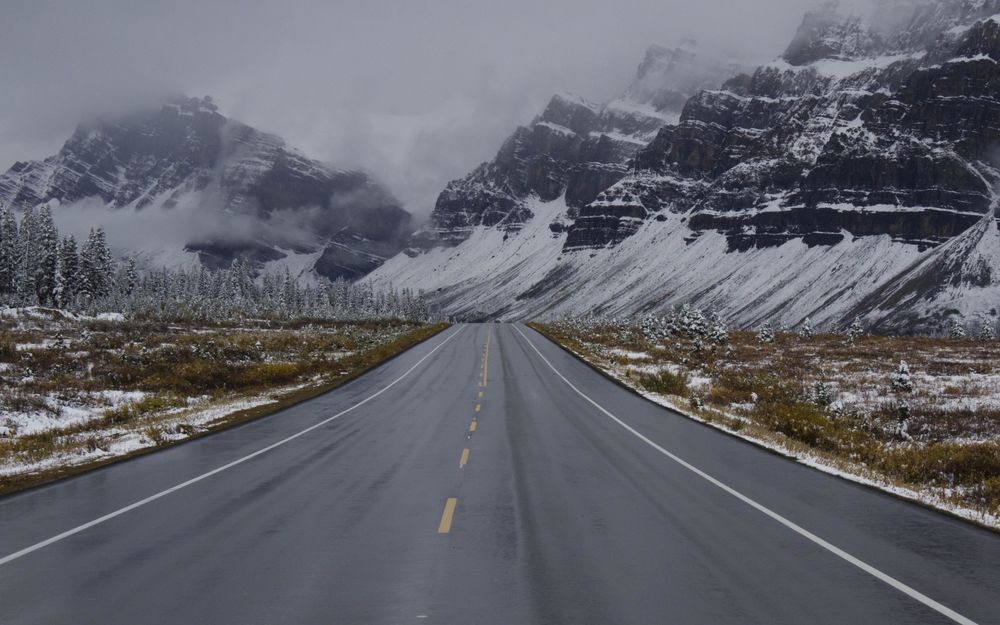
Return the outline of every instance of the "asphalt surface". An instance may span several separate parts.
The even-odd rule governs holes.
[[[217,624],[383,623],[400,624],[929,623],[1000,623],[1000,535],[813,470],[654,406],[618,387],[523,325],[458,325],[332,393],[250,424],[0,500],[0,624],[212,623]]]

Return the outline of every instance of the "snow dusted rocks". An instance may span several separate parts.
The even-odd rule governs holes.
[[[883,0],[862,14],[842,14],[833,2],[806,17],[786,52],[774,62],[691,95],[676,120],[663,119],[654,135],[644,126],[628,136],[645,144],[628,151],[614,143],[628,161],[585,157],[598,165],[572,163],[547,143],[531,144],[530,156],[512,163],[542,162],[545,175],[515,179],[543,181],[517,187],[506,178],[483,176],[475,189],[489,188],[517,208],[516,229],[529,233],[530,246],[507,237],[490,254],[490,267],[506,256],[509,263],[480,273],[475,266],[446,271],[436,255],[416,256],[404,273],[420,272],[419,286],[435,293],[447,311],[498,316],[656,312],[687,302],[720,312],[729,323],[753,328],[766,321],[794,328],[809,316],[819,328],[843,327],[858,315],[879,331],[943,330],[956,312],[976,322],[1000,315],[1000,241],[996,232],[1000,121],[1000,0]],[[570,130],[562,135],[580,137],[579,120],[599,119],[610,108],[564,103],[540,117],[531,128],[547,122]],[[465,210],[468,218],[451,245],[492,224],[480,218],[471,192],[438,207],[436,222]],[[594,168],[606,175],[599,185],[590,175],[588,193],[578,193],[569,185],[572,169]],[[535,281],[502,281],[506,268],[530,262]],[[558,195],[564,205],[545,212],[534,209]],[[538,248],[532,261],[522,258],[526,247]],[[447,258],[472,258],[460,247]],[[538,236],[551,229],[543,254]],[[500,158],[477,172],[509,162]],[[373,277],[388,280],[390,266]],[[595,196],[591,191],[617,179]]]
[[[160,108],[81,125],[56,155],[39,162],[18,162],[0,178],[0,206],[21,209],[58,200],[60,210],[71,210],[76,202],[95,202],[115,210],[132,211],[159,208],[190,211],[184,218],[204,222],[204,227],[178,245],[207,267],[226,267],[237,257],[259,265],[309,253],[317,273],[330,278],[361,276],[401,249],[409,230],[410,216],[387,191],[362,172],[333,169],[288,147],[282,139],[220,115],[210,99],[181,99]]]
[[[731,250],[778,245],[797,238],[817,245],[832,245],[846,236],[885,236],[925,248],[935,246],[969,229],[992,210],[998,173],[992,155],[1000,122],[1000,74],[995,58],[1000,60],[1000,24],[984,18],[1000,8],[995,2],[946,2],[885,3],[868,19],[837,14],[833,5],[807,17],[784,57],[748,75],[732,79],[719,91],[704,91],[689,101],[677,127],[664,129],[636,162],[641,170],[604,194],[584,215],[596,217],[598,232],[608,229],[608,217],[618,215],[623,231],[634,230],[633,219],[665,210],[688,215],[691,230],[725,232]],[[600,238],[584,234],[595,227],[582,218],[569,239],[582,247]]]
[[[676,123],[685,101],[701,89],[718,87],[737,67],[701,55],[693,42],[686,42],[681,47],[671,49],[655,46],[649,49],[631,85],[620,97],[601,106],[568,94],[554,96],[541,114],[527,126],[518,128],[505,142],[494,159],[481,165],[464,178],[451,182],[439,197],[428,227],[414,238],[415,247],[425,249],[439,245],[455,245],[467,239],[476,226],[497,227],[507,232],[517,231],[534,216],[529,207],[528,197],[548,202],[564,197],[570,209],[578,209],[592,202],[598,194],[628,174],[626,164],[665,124]]]

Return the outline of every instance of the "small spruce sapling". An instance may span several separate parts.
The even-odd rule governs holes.
[[[856,317],[848,329],[848,343],[852,346],[856,341],[856,340],[864,334],[864,328],[859,318]]]
[[[953,318],[949,330],[949,336],[953,339],[963,339],[967,337],[967,332],[960,318]]]
[[[811,339],[814,335],[814,331],[812,327],[810,319],[806,318],[803,323],[800,329],[799,333],[801,338],[806,339]]]
[[[905,439],[909,439],[911,438],[908,432],[909,427],[909,423],[912,413],[908,402],[901,400],[896,404],[897,420],[898,418],[897,428],[897,432],[899,436]]]
[[[708,330],[708,339],[713,343],[720,345],[727,344],[729,339],[729,333],[727,328],[721,318],[717,313],[711,313],[708,318],[709,329]]]
[[[987,342],[996,341],[996,333],[995,329],[993,325],[990,321],[984,321],[980,333],[979,337],[982,341]]]
[[[770,322],[766,322],[760,329],[756,339],[761,343],[773,343],[775,339],[775,333],[773,327]]]
[[[832,398],[829,386],[824,381],[816,381],[814,384],[814,389],[813,398],[816,405],[822,408],[828,408],[832,403]]]
[[[892,375],[891,382],[892,389],[896,392],[908,393],[913,391],[914,385],[907,363],[901,360],[897,372]]]

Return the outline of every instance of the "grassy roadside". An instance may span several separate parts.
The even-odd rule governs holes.
[[[0,331],[0,382],[21,375],[17,383],[3,386],[0,401],[0,494],[10,493],[172,446],[268,415],[333,390],[446,329],[448,324],[417,325],[400,322],[297,322],[251,328],[215,327],[132,327],[127,324],[89,324],[69,329],[65,323],[20,325]]]
[[[680,333],[651,335],[647,329],[631,324],[563,322],[529,325],[606,375],[654,401],[713,426],[813,466],[954,514],[993,529],[1000,529],[1000,343],[934,338],[821,335],[807,336],[781,332],[765,342],[752,332],[731,332],[717,342]],[[909,363],[900,372],[900,360]]]

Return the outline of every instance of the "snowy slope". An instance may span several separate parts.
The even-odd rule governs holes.
[[[616,246],[584,251],[562,252],[565,233],[554,234],[550,226],[565,220],[566,210],[563,201],[545,203],[534,201],[531,206],[536,215],[520,232],[506,234],[494,228],[477,228],[468,239],[454,248],[438,248],[412,259],[400,254],[368,276],[375,284],[402,284],[427,292],[442,309],[459,316],[487,316],[511,319],[590,313],[610,315],[625,315],[666,310],[680,302],[691,302],[722,313],[732,323],[750,327],[767,320],[792,327],[808,316],[816,326],[836,325],[853,312],[869,293],[887,288],[896,279],[911,272],[911,265],[934,255],[892,240],[891,236],[850,237],[833,246],[809,246],[795,239],[780,246],[728,253],[726,236],[715,232],[697,233],[685,226],[683,216],[672,215],[663,221],[645,221],[635,234]],[[973,295],[963,290],[963,297],[990,297],[987,291]]]
[[[626,172],[581,207],[571,184],[533,187],[507,204],[502,220],[476,220],[499,204],[483,193],[487,180],[477,179],[474,194],[450,186],[436,210],[438,232],[458,234],[446,240],[451,249],[413,249],[388,261],[370,279],[424,288],[450,314],[513,317],[592,313],[629,314],[692,303],[715,310],[732,323],[748,327],[766,320],[792,326],[809,317],[821,327],[843,327],[858,315],[877,328],[892,331],[939,330],[955,314],[977,321],[996,318],[1000,263],[996,231],[998,170],[994,149],[1000,138],[1000,0],[884,0],[863,17],[841,14],[830,5],[807,16],[787,51],[776,61],[689,98],[676,125],[666,124],[628,163]],[[562,128],[572,127],[578,110],[568,106],[558,110]],[[608,109],[580,103],[594,116]]]

